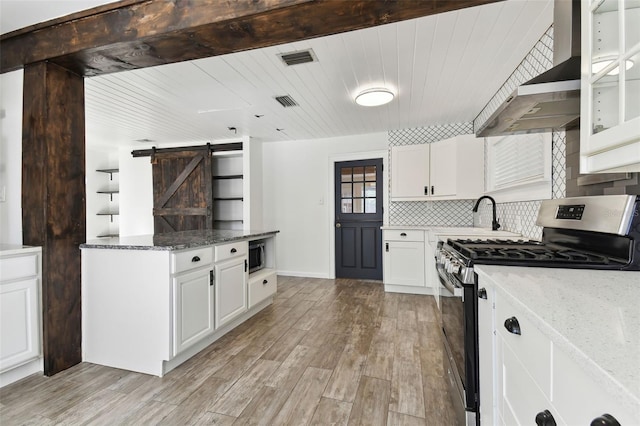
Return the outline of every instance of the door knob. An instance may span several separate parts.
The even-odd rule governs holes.
[[[336,228],[341,228],[341,224],[340,223],[336,223],[335,227],[336,225]]]

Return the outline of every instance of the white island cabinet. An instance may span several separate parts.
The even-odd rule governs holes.
[[[31,247],[0,245],[0,387],[11,383],[36,372],[43,370],[41,338],[42,329],[41,302],[41,247]]]
[[[275,232],[221,231],[188,231],[188,233],[165,234],[161,237],[146,236],[101,240],[82,245],[83,361],[154,375],[162,376],[271,303],[277,284],[273,260],[275,252],[267,251],[266,255],[272,267],[269,272],[261,271],[250,275],[248,271],[248,241],[257,238],[267,241],[275,240]],[[263,278],[269,276],[269,291],[254,293],[251,307],[249,307],[249,281]],[[274,248],[271,241],[266,247]]]
[[[478,309],[480,404],[480,420],[482,425],[513,425],[552,424],[549,419],[560,425],[587,425],[604,415],[614,417],[620,425],[640,425],[640,335],[628,326],[639,322],[637,303],[640,297],[639,272],[575,270],[548,268],[527,268],[480,265],[477,270],[479,276],[478,287],[487,291],[479,293]],[[600,421],[594,424],[614,424]]]

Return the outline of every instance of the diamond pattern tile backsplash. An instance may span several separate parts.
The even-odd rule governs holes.
[[[541,38],[487,105],[476,118],[473,123],[460,123],[394,131],[389,132],[389,146],[430,143],[461,134],[473,133],[473,129],[481,125],[512,92],[517,86],[552,67],[552,57],[553,31],[552,26]],[[456,201],[390,202],[389,221],[391,225],[424,226],[472,226],[491,227],[492,208],[490,202],[484,202],[476,215],[471,212],[475,200],[454,200]],[[519,233],[528,238],[540,240],[542,236],[542,228],[535,224],[541,200],[532,200],[524,202],[503,203],[497,204],[497,216],[501,225],[501,229]],[[566,196],[566,136],[564,130],[552,132],[552,198],[562,198]]]

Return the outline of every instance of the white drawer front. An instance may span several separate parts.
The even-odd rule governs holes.
[[[238,241],[235,242],[224,244],[214,246],[215,257],[215,262],[217,262],[238,256],[247,254],[248,250],[248,245],[247,241]]]
[[[383,230],[383,239],[386,241],[424,241],[424,236],[425,232],[421,230]]]
[[[544,393],[546,398],[550,398],[551,392],[551,377],[552,373],[551,362],[551,340],[545,336],[526,318],[501,297],[496,302],[496,328],[501,335],[504,343],[509,346],[514,353],[535,379],[536,383]],[[521,331],[520,335],[514,334],[508,331],[505,326],[505,320],[513,317],[517,318]]]
[[[254,278],[250,278],[248,296],[249,308],[269,297],[275,294],[277,290],[277,275],[275,271],[274,272]]]
[[[213,252],[211,246],[204,246],[204,247],[177,252],[172,255],[172,261],[173,273],[179,273],[204,266],[211,265],[213,261]]]
[[[4,281],[8,281],[23,278],[38,276],[38,255],[34,253],[26,255],[8,257],[0,259],[0,280]]]

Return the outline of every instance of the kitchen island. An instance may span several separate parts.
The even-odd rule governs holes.
[[[202,230],[93,240],[81,245],[82,255],[82,348],[84,361],[153,375],[162,376],[176,367],[270,304],[277,288],[275,261],[275,236],[278,231],[216,230]],[[264,243],[262,269],[249,273],[249,243],[255,241]]]
[[[486,298],[478,299],[479,319],[481,416],[486,424],[533,424],[537,414],[547,409],[559,424],[590,424],[593,419],[606,413],[615,417],[620,424],[636,425],[640,423],[640,279],[640,272],[477,265],[478,287],[486,290]],[[518,327],[513,327],[513,317]]]

